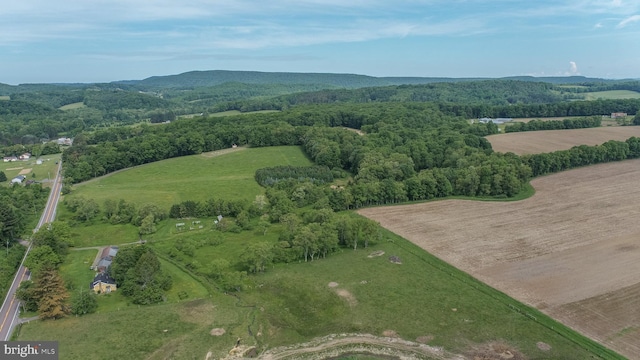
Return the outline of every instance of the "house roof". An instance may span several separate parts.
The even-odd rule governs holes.
[[[90,288],[93,289],[95,285],[101,283],[114,285],[117,283],[110,276],[105,273],[98,273],[94,278],[90,285]]]
[[[104,248],[101,254],[101,258],[110,257],[115,257],[119,249],[117,246],[111,246],[109,247]]]
[[[105,257],[101,259],[100,260],[97,265],[97,268],[100,270],[105,270],[110,266],[112,262],[112,258],[110,257]]]

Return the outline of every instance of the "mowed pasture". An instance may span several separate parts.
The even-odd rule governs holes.
[[[380,222],[382,226],[400,235],[447,262],[515,298],[539,309],[563,323],[632,359],[640,359],[640,237],[640,222],[634,220],[640,217],[640,188],[636,185],[640,174],[640,159],[620,162],[591,166],[535,179],[531,182],[536,190],[535,196],[522,201],[502,203],[458,200],[447,200],[408,205],[363,209],[358,213]]]
[[[586,100],[597,100],[601,99],[605,100],[616,99],[636,99],[640,98],[640,93],[635,91],[627,90],[609,90],[611,91],[590,92],[584,94]]]
[[[610,140],[614,140],[623,141],[633,136],[640,137],[640,126],[626,126],[622,127],[605,127],[578,129],[562,130],[552,130],[506,133],[487,136],[486,138],[491,144],[495,151],[504,153],[511,152],[519,155],[551,152],[559,150],[566,150],[579,145],[598,145]]]
[[[260,168],[282,165],[305,166],[312,164],[299,147],[284,147],[250,148],[239,148],[223,150],[185,157],[175,158],[131,168],[76,185],[69,197],[82,196],[96,200],[100,205],[107,199],[122,199],[140,205],[153,203],[167,210],[174,204],[188,200],[202,201],[210,198],[254,200],[255,196],[264,192],[254,179],[255,171]]]

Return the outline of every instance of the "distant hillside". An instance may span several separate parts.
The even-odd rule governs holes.
[[[457,78],[435,77],[376,77],[353,74],[311,73],[263,72],[249,71],[236,71],[212,70],[210,71],[193,71],[175,75],[161,76],[155,76],[141,80],[116,81],[111,83],[132,86],[143,89],[172,88],[190,88],[215,86],[226,83],[263,84],[278,84],[323,85],[351,89],[369,87],[375,87],[395,85],[409,85],[451,82],[462,82],[484,80],[489,80],[489,78]],[[612,82],[618,82],[618,80],[610,80],[595,78],[589,78],[581,76],[561,77],[544,77],[540,78],[528,76],[515,76],[501,79],[537,82],[545,82],[555,84],[595,83]]]
[[[264,72],[211,70],[213,71],[192,71],[176,75],[160,76],[155,76],[142,80],[118,81],[113,83],[150,88],[170,88],[174,87],[183,88],[209,87],[229,83],[262,84],[320,84],[329,85],[333,87],[354,88],[391,85],[391,83],[383,79],[362,75],[349,74],[301,73]]]

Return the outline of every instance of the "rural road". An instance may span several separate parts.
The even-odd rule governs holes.
[[[19,306],[19,300],[15,298],[15,294],[21,282],[30,278],[30,272],[24,267],[23,263],[31,248],[31,245],[29,245],[5,299],[0,310],[0,341],[8,341],[15,326],[18,322]],[[35,232],[44,224],[52,222],[55,218],[58,200],[59,200],[62,184],[61,168],[62,162],[60,162],[57,171],[57,173],[52,185],[50,194],[43,213],[34,231]]]

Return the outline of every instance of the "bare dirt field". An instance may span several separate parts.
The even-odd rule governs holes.
[[[640,176],[640,159],[586,167],[532,180],[537,193],[529,199],[516,202],[488,202],[457,200],[436,201],[420,204],[362,209],[359,213],[377,221],[390,230],[408,239],[438,257],[517,299],[541,310],[563,323],[632,359],[640,359],[640,220],[640,188],[637,183]]]
[[[516,154],[531,154],[549,152],[569,149],[574,146],[581,145],[596,145],[601,144],[609,140],[616,140],[623,141],[633,136],[640,137],[640,126],[606,127],[564,130],[554,130],[519,132],[491,135],[486,137],[489,141],[495,151],[504,153],[508,152],[512,152]]]

